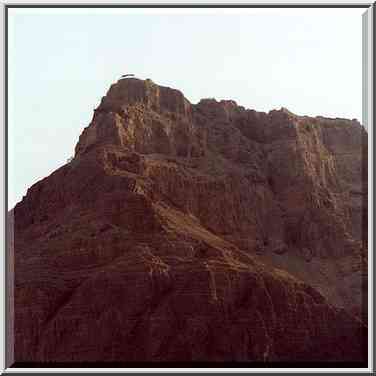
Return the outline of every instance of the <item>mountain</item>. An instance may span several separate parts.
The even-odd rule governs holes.
[[[150,80],[130,78],[114,83],[95,111],[91,123],[81,134],[71,161],[31,187],[11,214],[14,226],[14,300],[14,358],[16,363],[29,362],[189,362],[246,362],[250,364],[292,362],[364,362],[367,358],[367,241],[367,133],[356,120],[298,116],[283,108],[265,113],[246,109],[229,100],[204,99],[192,105],[180,91],[157,85]]]

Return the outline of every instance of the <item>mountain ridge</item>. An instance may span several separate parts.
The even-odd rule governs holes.
[[[366,339],[367,193],[367,134],[358,121],[297,116],[283,108],[265,113],[247,110],[230,100],[220,101],[205,99],[193,106],[178,90],[159,86],[150,81],[130,78],[114,83],[95,111],[91,123],[83,131],[76,146],[73,160],[30,188],[26,196],[15,208],[15,316],[16,361],[194,361],[327,361],[364,360]],[[103,334],[100,339],[89,334],[94,330]],[[228,335],[231,339],[229,348],[223,343]]]

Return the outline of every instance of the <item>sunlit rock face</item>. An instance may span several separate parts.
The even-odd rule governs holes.
[[[73,160],[33,186],[14,210],[15,308],[15,361],[66,362],[198,361],[235,362],[362,361],[366,360],[367,238],[367,133],[357,121],[296,116],[284,108],[264,113],[248,110],[229,100],[204,99],[194,106],[179,91],[134,78],[119,81],[112,86],[95,111],[92,121],[80,136]]]

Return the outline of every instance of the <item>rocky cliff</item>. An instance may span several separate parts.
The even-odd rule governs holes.
[[[283,108],[265,113],[245,109],[234,102],[205,99],[193,106],[179,91],[157,85],[150,80],[125,79],[113,84],[94,112],[93,119],[81,135],[72,161],[33,186],[14,210],[15,308],[15,358],[16,362],[149,361],[284,362],[313,361],[364,361],[366,357],[367,325],[366,311],[367,287],[367,133],[357,121],[298,116]]]

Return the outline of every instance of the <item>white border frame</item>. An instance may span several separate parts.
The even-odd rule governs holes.
[[[368,266],[369,264],[368,284],[369,298],[368,310],[369,324],[368,351],[369,357],[368,368],[269,368],[132,368],[119,368],[115,369],[97,368],[5,368],[5,337],[6,331],[5,324],[5,309],[1,310],[3,323],[0,331],[1,339],[1,348],[2,354],[0,368],[6,373],[60,373],[64,372],[95,373],[138,373],[142,372],[159,373],[245,373],[266,373],[275,372],[292,374],[309,372],[320,373],[372,373],[374,364],[373,353],[373,307],[374,303],[373,294],[373,270],[374,261],[373,252],[369,252]],[[367,20],[366,34],[367,38],[366,43],[367,49],[366,58],[366,71],[363,77],[365,86],[363,92],[366,102],[365,110],[363,114],[363,123],[368,125],[368,176],[368,217],[368,249],[373,250],[373,127],[373,87],[374,83],[373,72],[373,58],[374,54],[373,45],[374,41],[373,22],[373,6],[365,11],[362,19]],[[3,125],[1,134],[3,150],[0,157],[0,168],[4,183],[7,183],[5,173],[5,165],[7,161],[5,143],[5,92],[6,88],[5,83],[5,58],[1,62],[2,70],[1,81],[2,85],[0,110],[1,109]],[[22,4],[29,5],[79,5],[73,0],[61,2],[42,1],[36,4],[29,1],[13,0],[15,1],[2,2],[2,36],[1,40],[3,55],[5,57],[5,4],[10,5]],[[5,215],[1,216],[0,223],[0,238],[4,258],[5,252],[5,237],[6,193],[5,184],[1,184],[0,209]],[[234,4],[255,5],[292,5],[296,4],[317,5],[330,5],[324,1],[313,2],[295,0],[288,3],[281,0],[252,3],[245,1],[238,1]],[[195,4],[231,4],[227,1],[208,1],[192,0],[188,2],[166,0],[162,4],[178,4],[182,5]],[[136,3],[135,1],[123,1],[115,0],[108,4],[100,1],[80,1],[80,5],[88,5],[92,4],[105,5],[115,4],[122,5]],[[5,275],[6,266],[4,261],[2,272],[4,276],[0,290],[0,298],[5,302]],[[331,4],[351,4],[366,5],[370,4],[363,1],[342,1],[334,0]],[[151,0],[138,4],[161,4],[162,1]]]

